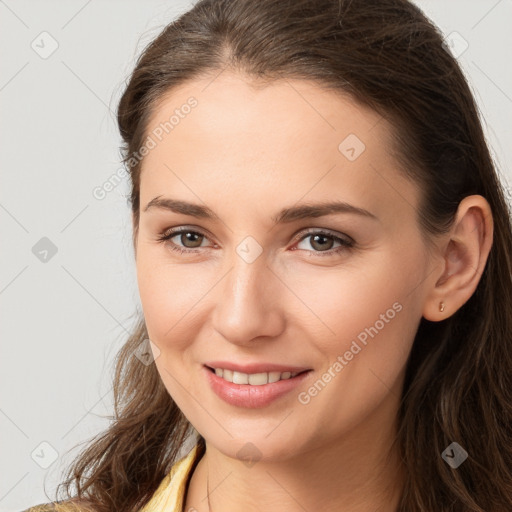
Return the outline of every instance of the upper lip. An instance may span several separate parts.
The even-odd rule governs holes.
[[[260,363],[238,364],[228,361],[210,361],[203,364],[213,369],[218,368],[226,369],[243,373],[249,374],[269,372],[282,372],[300,373],[311,368],[283,365],[279,364],[262,362]]]

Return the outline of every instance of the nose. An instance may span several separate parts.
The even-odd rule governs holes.
[[[213,313],[212,323],[214,328],[229,342],[240,345],[249,345],[257,338],[278,337],[282,332],[285,325],[285,318],[282,303],[279,299],[282,294],[282,284],[268,265],[264,253],[254,261],[249,263],[235,253],[233,260],[233,264],[218,289],[218,301]]]

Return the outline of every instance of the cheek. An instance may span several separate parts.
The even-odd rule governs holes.
[[[391,390],[399,396],[400,391],[393,387],[400,381],[421,317],[420,287],[415,291],[422,279],[422,265],[419,254],[415,256],[397,248],[397,251],[382,252],[365,259],[364,273],[361,268],[345,271],[336,279],[331,276],[314,281],[319,285],[309,289],[308,296],[315,312],[323,321],[312,336],[325,359],[323,367],[318,372],[319,379],[302,396],[302,403],[309,402],[304,406],[324,411],[327,423],[334,425],[347,422],[356,422],[380,403]],[[340,403],[340,408],[329,406],[334,403]],[[305,286],[301,293],[306,293]]]
[[[191,364],[195,363],[191,348],[202,323],[196,318],[198,302],[205,293],[202,279],[198,279],[197,272],[193,270],[193,265],[173,265],[166,261],[158,251],[148,251],[141,250],[137,258],[137,276],[141,303],[149,338],[159,348],[159,354],[155,361],[157,369],[167,390],[182,411],[190,411],[190,396],[199,396],[198,381],[190,372]]]
[[[396,260],[395,255],[384,251],[376,252],[350,261],[336,269],[300,266],[293,269],[283,280],[288,283],[296,296],[306,307],[300,307],[300,317],[297,310],[294,322],[311,327],[311,339],[318,343],[324,353],[330,355],[347,350],[352,340],[358,337],[362,342],[371,335],[365,329],[371,329],[376,324],[379,334],[390,330],[391,324],[401,323],[407,295],[413,287],[412,283],[415,279],[414,272],[410,272],[410,264]]]
[[[170,262],[166,254],[157,249],[141,249],[137,258],[137,276],[140,298],[146,324],[150,338],[163,350],[173,349],[178,350],[185,347],[191,342],[196,331],[194,325],[198,324],[196,317],[201,308],[197,305],[213,286],[209,279],[209,271],[194,264],[174,264]]]
[[[421,280],[416,259],[407,253],[400,254],[399,250],[383,250],[374,252],[341,268],[339,272],[317,273],[314,278],[303,276],[296,294],[302,298],[317,318],[315,331],[312,338],[318,341],[319,347],[332,360],[348,351],[355,340],[361,347],[356,358],[374,362],[386,361],[395,358],[403,359],[403,353],[408,351],[414,335],[415,319],[420,316],[415,305],[417,299],[412,292]],[[357,345],[352,351],[358,352]]]

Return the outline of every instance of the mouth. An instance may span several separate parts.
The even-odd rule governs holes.
[[[225,381],[235,384],[243,385],[260,386],[294,378],[305,373],[313,371],[310,369],[292,372],[293,371],[275,371],[251,373],[246,373],[223,368],[216,368],[204,365],[207,370],[219,377]]]
[[[203,364],[203,371],[211,390],[220,398],[227,403],[238,408],[263,408],[280,399],[285,400],[297,387],[305,385],[313,371],[312,369],[296,368],[297,372],[283,371],[275,371],[254,373],[248,374],[219,367],[214,367]],[[224,362],[225,365],[234,366],[228,362]],[[265,364],[266,369],[272,365]],[[282,365],[279,369],[286,369]]]

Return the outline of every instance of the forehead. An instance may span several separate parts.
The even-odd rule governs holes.
[[[303,80],[282,80],[258,87],[241,75],[224,72],[217,76],[193,80],[169,92],[158,103],[147,126],[146,135],[153,139],[154,146],[143,160],[141,180],[141,201],[161,194],[181,192],[189,199],[216,200],[220,197],[238,197],[257,208],[259,201],[289,203],[303,199],[328,200],[337,198],[367,206],[373,203],[373,211],[400,207],[408,208],[417,203],[415,187],[398,171],[398,165],[392,153],[391,126],[378,113],[357,103],[348,96],[326,89],[315,83]]]

